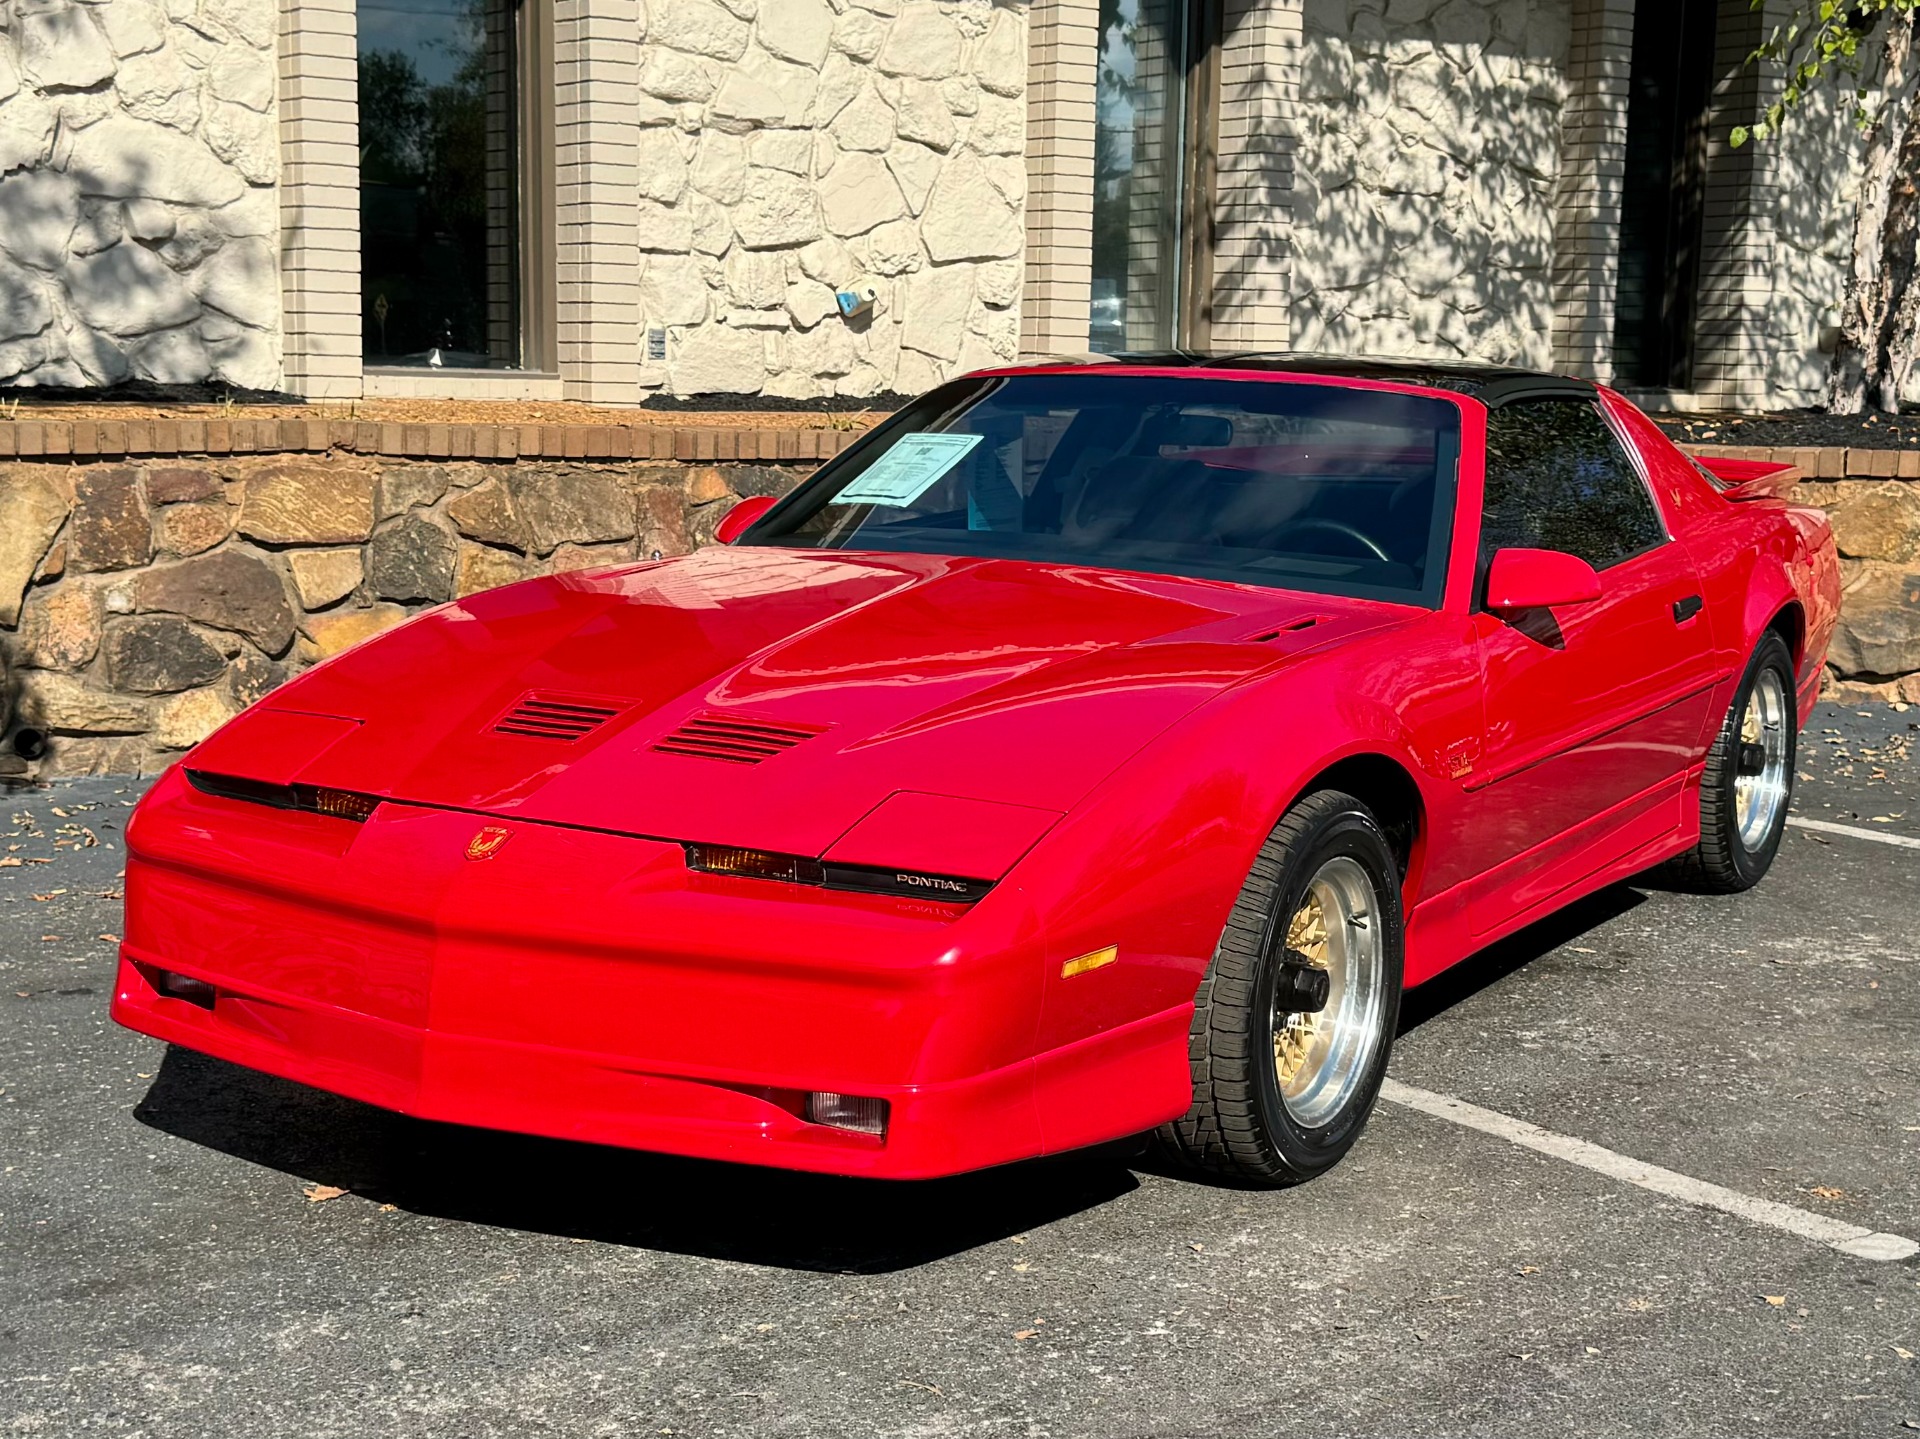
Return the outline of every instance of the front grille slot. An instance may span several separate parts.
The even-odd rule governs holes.
[[[535,694],[525,697],[492,726],[493,732],[505,735],[570,743],[585,737],[618,714],[621,707],[578,700],[563,699]]]
[[[651,746],[658,752],[739,764],[758,764],[822,732],[819,728],[795,726],[710,712],[694,717]]]

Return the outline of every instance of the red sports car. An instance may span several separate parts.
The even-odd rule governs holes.
[[[1768,869],[1788,810],[1797,723],[1809,713],[1839,600],[1835,545],[1821,513],[1788,505],[1763,467],[1692,462],[1615,392],[1551,374],[1438,364],[1179,355],[1014,368],[957,379],[909,405],[780,501],[746,500],[701,554],[525,582],[443,606],[294,680],[184,757],[143,799],[129,831],[127,931],[112,1014],[143,1033],[415,1116],[656,1150],[863,1176],[934,1177],[1149,1131],[1191,1165],[1243,1184],[1297,1183],[1331,1166],[1358,1137],[1385,1071],[1403,990],[1582,895],[1665,862],[1698,887],[1743,890]]]

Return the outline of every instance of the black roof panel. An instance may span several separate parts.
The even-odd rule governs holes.
[[[1208,352],[1178,350],[1158,352],[1132,352],[1049,360],[1040,363],[1228,369],[1366,379],[1452,390],[1480,400],[1491,408],[1524,397],[1590,397],[1595,392],[1593,382],[1536,370],[1477,362],[1406,358],[1385,358],[1291,352]]]

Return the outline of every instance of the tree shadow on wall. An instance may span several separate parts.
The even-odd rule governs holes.
[[[1546,363],[1550,357],[1558,180],[1568,37],[1565,12],[1552,7],[1449,6],[1425,24],[1388,24],[1375,12],[1337,0],[1307,0],[1291,257],[1294,348]]]

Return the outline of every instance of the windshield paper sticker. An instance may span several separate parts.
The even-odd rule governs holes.
[[[903,436],[851,483],[834,497],[834,503],[864,503],[892,507],[908,508],[982,441],[981,434],[924,433]]]

